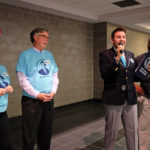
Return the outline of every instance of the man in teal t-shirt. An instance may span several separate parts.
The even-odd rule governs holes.
[[[33,150],[34,145],[37,135],[37,141],[38,149],[43,150],[49,150],[51,141],[52,124],[53,106],[53,98],[56,93],[59,82],[58,77],[58,68],[53,57],[52,53],[45,49],[49,41],[48,30],[43,28],[35,28],[30,34],[31,42],[33,43],[33,47],[24,51],[20,54],[16,68],[17,75],[19,80],[19,83],[23,90],[22,103],[23,128],[23,150]]]

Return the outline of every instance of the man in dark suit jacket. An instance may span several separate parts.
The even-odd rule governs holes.
[[[135,83],[136,90],[139,96],[138,96],[137,100],[140,102],[139,105],[141,109],[139,109],[139,119],[138,123],[139,125],[138,129],[139,139],[139,150],[148,150],[150,142],[150,78],[146,78],[148,79],[142,80],[140,81],[140,85],[136,85]],[[147,54],[149,52],[147,52],[142,54],[138,56],[137,56],[135,60],[136,60],[137,64],[140,64],[141,62]],[[150,38],[148,41],[148,50],[150,53]],[[150,71],[150,65],[148,62],[149,66],[147,69]]]
[[[102,100],[104,104],[106,111],[105,118],[106,122],[105,129],[105,136],[104,149],[107,150],[114,150],[115,143],[117,136],[120,120],[121,117],[122,121],[124,127],[126,139],[127,147],[128,150],[138,150],[137,120],[137,107],[136,94],[134,84],[134,71],[136,66],[134,60],[134,54],[124,49],[126,42],[126,31],[125,29],[121,27],[117,27],[112,33],[111,38],[112,44],[113,42],[113,47],[100,53],[99,57],[99,61],[101,76],[104,80],[104,88],[102,96]]]

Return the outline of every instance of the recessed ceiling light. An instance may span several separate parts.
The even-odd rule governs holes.
[[[111,3],[115,5],[123,8],[124,7],[128,7],[136,5],[139,5],[140,3],[134,0],[122,0],[117,2]]]

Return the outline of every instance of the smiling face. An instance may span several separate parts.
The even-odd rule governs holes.
[[[111,40],[115,48],[117,48],[119,43],[122,43],[123,45],[123,47],[125,47],[126,41],[126,33],[123,31],[117,31],[114,35],[114,36]]]
[[[44,32],[36,33],[34,36],[34,41],[33,45],[38,49],[41,51],[46,48],[49,41],[49,35],[46,31],[42,31]]]

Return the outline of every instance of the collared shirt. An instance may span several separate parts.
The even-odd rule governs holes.
[[[122,55],[124,58],[126,62],[127,62],[124,50],[122,54]],[[117,49],[113,46],[114,49],[117,54]]]

